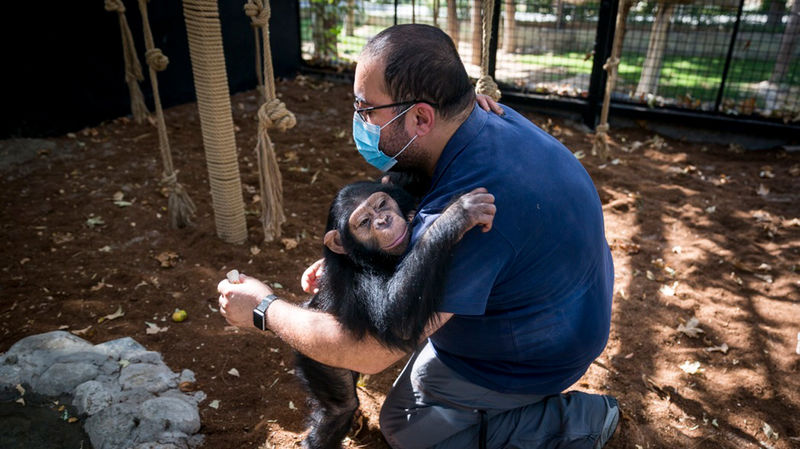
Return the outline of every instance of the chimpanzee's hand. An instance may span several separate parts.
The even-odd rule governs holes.
[[[484,110],[488,112],[493,112],[498,115],[504,115],[504,111],[495,100],[486,95],[482,94],[476,94],[476,101],[480,107]]]
[[[324,259],[320,259],[316,261],[305,270],[301,277],[301,286],[304,292],[312,294],[318,293],[319,289],[319,281],[325,271]]]
[[[462,235],[475,226],[481,226],[483,232],[488,232],[491,228],[496,212],[495,197],[482,187],[463,195],[447,208],[440,219],[447,215],[458,214],[463,222],[462,225]]]

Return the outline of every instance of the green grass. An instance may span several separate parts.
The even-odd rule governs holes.
[[[724,64],[724,58],[665,56],[660,76],[658,94],[668,98],[682,97],[688,94],[693,98],[703,101],[715,101],[721,81]],[[514,64],[529,66],[531,70],[550,71],[558,75],[544,75],[549,82],[568,78],[581,74],[591,74],[593,61],[590,57],[587,61],[585,53],[569,52],[560,54],[518,55],[514,57]],[[769,79],[775,62],[754,60],[734,59],[731,64],[726,85],[726,97],[739,100],[754,96],[749,84]],[[623,55],[619,68],[618,88],[622,90],[634,90],[640,78],[645,55]],[[800,85],[800,60],[795,59],[789,67],[787,84]]]

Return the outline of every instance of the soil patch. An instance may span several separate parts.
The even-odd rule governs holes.
[[[328,205],[337,189],[346,183],[378,175],[356,154],[350,136],[352,87],[302,78],[277,85],[283,100],[298,117],[298,126],[286,133],[272,135],[283,177],[287,219],[282,236],[297,241],[263,243],[258,215],[256,155],[256,95],[250,91],[232,99],[249,233],[247,245],[224,244],[216,235],[196,104],[187,104],[165,111],[178,177],[199,208],[194,227],[169,230],[165,198],[159,185],[161,166],[155,127],[122,118],[70,135],[30,144],[23,158],[0,165],[0,329],[0,352],[27,335],[67,328],[95,344],[127,336],[162,354],[171,370],[192,369],[208,399],[199,405],[207,447],[297,447],[304,431],[305,395],[293,375],[293,351],[271,334],[229,328],[217,312],[216,284],[231,267],[269,281],[283,297],[299,302],[305,300],[298,283],[303,269],[321,255],[321,239]],[[581,160],[593,178],[604,204],[608,240],[613,249],[616,277],[613,322],[609,347],[574,388],[617,395],[624,413],[620,432],[609,448],[664,447],[720,448],[797,447],[800,434],[800,356],[796,352],[800,318],[800,155],[775,151],[743,152],[734,147],[696,144],[661,138],[639,129],[611,131],[613,162],[591,156],[591,137],[565,122],[530,113],[528,117],[584,156]],[[359,392],[367,424],[345,447],[386,448],[376,424],[380,405],[401,365],[369,378]],[[704,332],[693,338],[677,330],[694,316]],[[188,320],[178,323],[169,319],[176,307],[188,311]],[[123,317],[97,322],[122,307]],[[148,334],[148,321],[164,331]]]

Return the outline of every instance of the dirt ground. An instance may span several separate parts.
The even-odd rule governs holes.
[[[216,237],[198,115],[194,103],[168,109],[165,115],[179,179],[199,207],[194,226],[172,231],[166,217],[166,201],[158,183],[161,166],[155,127],[123,118],[55,139],[0,142],[0,225],[0,352],[27,335],[67,328],[95,344],[129,335],[150,349],[161,352],[172,370],[191,369],[197,374],[197,387],[209,395],[200,408],[207,448],[298,448],[305,428],[305,396],[294,377],[292,350],[271,334],[229,328],[217,311],[216,285],[232,267],[269,281],[283,297],[299,302],[305,298],[298,285],[302,270],[321,255],[321,238],[327,207],[335,191],[345,183],[378,175],[358,156],[350,138],[351,86],[301,78],[279,83],[279,93],[298,119],[297,127],[284,134],[272,134],[282,173],[287,217],[283,233],[294,241],[263,243],[258,214],[258,176],[254,162],[256,97],[253,92],[236,95],[232,100],[250,240],[242,246],[227,244]],[[591,156],[591,136],[563,121],[530,113],[531,120],[553,133],[578,155],[594,180],[604,205],[607,237],[613,249],[616,271],[613,323],[607,348],[574,389],[617,395],[625,417],[610,448],[788,448],[800,446],[800,266],[800,154],[778,151],[744,152],[735,146],[690,144],[653,135],[643,129],[612,130],[612,161]],[[401,364],[368,378],[359,392],[367,425],[345,442],[345,447],[386,448],[376,423],[380,405]],[[186,309],[189,318],[180,323],[170,320],[175,308]],[[97,322],[121,308],[123,317]],[[147,334],[148,321],[164,331]]]

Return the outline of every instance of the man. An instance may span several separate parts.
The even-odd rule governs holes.
[[[495,197],[497,212],[491,232],[469,231],[455,250],[441,311],[428,327],[428,342],[412,356],[382,406],[380,424],[387,441],[395,448],[537,447],[602,447],[616,428],[619,415],[616,400],[607,396],[562,392],[580,378],[606,345],[610,324],[613,266],[605,235],[600,201],[588,174],[565,147],[510,108],[499,116],[476,108],[472,87],[452,41],[439,29],[423,25],[400,25],[386,29],[366,44],[356,69],[354,87],[357,113],[354,117],[354,138],[360,151],[370,163],[385,170],[391,167],[421,172],[432,180],[414,221],[412,243],[458,193],[485,186]],[[269,328],[294,348],[323,363],[366,373],[380,372],[405,355],[385,348],[371,337],[355,340],[340,328],[333,317],[277,300],[264,313]],[[247,276],[242,284],[219,283],[221,311],[233,325],[250,326],[252,311],[271,290]]]

